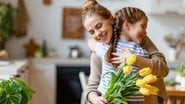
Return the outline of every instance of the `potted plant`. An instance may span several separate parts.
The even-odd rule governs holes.
[[[34,92],[24,81],[18,80],[14,78],[9,78],[11,79],[6,80],[8,79],[0,79],[0,104],[29,104],[34,93]]]
[[[11,37],[12,33],[12,28],[13,14],[13,7],[12,9],[11,5],[2,3],[0,3],[0,50],[5,48],[5,43],[7,39]]]
[[[176,74],[177,72],[176,77],[176,81],[178,84],[179,82],[181,86],[185,87],[185,65],[184,64],[180,65],[180,66],[176,68]]]

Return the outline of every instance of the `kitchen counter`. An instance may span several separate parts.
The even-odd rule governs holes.
[[[6,65],[4,64],[6,64],[10,61],[2,61],[2,64],[0,64],[0,73],[1,77],[3,75],[18,75],[20,69],[21,69],[26,66],[29,61],[30,65],[33,61],[33,63],[46,64],[64,65],[83,65],[81,66],[85,65],[85,66],[90,64],[90,59],[86,58],[50,58],[36,59],[32,58],[34,59],[26,60],[28,59],[22,60],[14,60],[12,61],[11,59],[10,64]]]
[[[5,75],[12,75],[10,76],[18,75],[18,74],[20,70],[21,69],[27,65],[27,60],[13,60],[15,61],[10,61],[10,64],[5,65],[4,63],[4,65],[0,65],[0,76]]]
[[[78,65],[85,66],[90,65],[90,58],[62,58],[52,57],[54,58],[50,58],[36,59],[32,58],[31,60],[16,60],[10,61],[14,63],[12,63],[8,65],[1,65],[0,63],[0,75],[16,75],[18,74],[18,70],[27,65],[28,61],[32,63],[33,61],[33,63],[48,64],[63,65],[61,66],[69,65],[71,66],[76,65],[74,66]],[[168,65],[170,69],[173,69],[178,65],[175,63],[176,64],[172,63],[168,63]]]
[[[31,62],[36,63],[45,64],[49,63],[47,64],[63,65],[71,65],[72,66],[73,65],[77,66],[75,65],[86,65],[84,66],[89,65],[90,65],[90,58],[59,58],[53,57],[55,58],[50,58],[36,59],[31,59]]]

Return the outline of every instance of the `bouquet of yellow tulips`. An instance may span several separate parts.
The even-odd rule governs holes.
[[[119,74],[116,74],[112,72],[110,72],[111,76],[111,79],[109,83],[108,88],[104,96],[110,104],[128,104],[128,97],[137,93],[140,93],[144,95],[157,95],[159,90],[158,88],[150,85],[152,83],[156,81],[157,79],[157,77],[150,72],[152,72],[150,68],[144,68],[137,72],[133,72],[132,70],[132,66],[135,62],[136,61],[136,57],[135,55],[131,55],[131,56],[127,58],[125,65],[122,66],[118,73]]]

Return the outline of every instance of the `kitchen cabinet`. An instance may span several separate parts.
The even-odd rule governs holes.
[[[29,70],[29,83],[30,85],[36,93],[34,95],[32,100],[32,104],[55,104],[55,64],[51,62],[50,61],[46,62],[39,60],[41,61],[37,61],[33,60],[31,63],[31,70]]]
[[[72,59],[56,58],[45,58],[43,59],[31,59],[30,64],[31,71],[30,69],[29,72],[29,83],[30,85],[36,92],[33,97],[32,102],[32,104],[56,104],[56,92],[58,92],[56,88],[57,87],[56,80],[57,75],[56,69],[56,65],[73,66],[79,65],[77,66],[85,65],[89,65],[90,59],[76,58],[77,59],[70,58]]]
[[[14,75],[15,78],[21,80],[22,80],[26,83],[29,84],[28,79],[29,71],[30,69],[28,65],[25,66],[20,69],[19,70],[17,75]]]
[[[90,66],[88,65],[57,65],[57,103],[55,104],[80,104],[80,100],[82,95],[81,96],[82,90],[82,88],[81,83],[79,78],[79,74],[80,72],[84,72],[87,75],[91,74],[90,73]]]

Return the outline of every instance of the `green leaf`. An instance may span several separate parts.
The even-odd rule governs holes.
[[[12,29],[13,15],[13,8],[9,5],[5,4],[1,4],[0,7],[0,42],[3,42],[5,41],[12,36]],[[2,44],[4,43],[0,43]]]
[[[122,98],[115,98],[109,103],[112,104],[127,104],[129,103],[125,100],[120,99]]]
[[[24,81],[18,80],[17,80],[22,87],[22,89],[23,89],[21,93],[23,93],[21,94],[25,96],[25,99],[27,99],[27,102],[31,102],[30,101],[33,95],[33,93],[35,93]]]
[[[107,91],[106,91],[104,96],[110,104],[126,104],[128,103],[127,100],[128,97],[135,94],[135,93],[139,91],[138,87],[135,85],[136,81],[139,77],[138,72],[134,73],[134,72],[129,73],[131,74],[124,74],[122,70],[122,68],[118,71],[117,75],[112,72],[109,72],[110,75],[111,73],[111,79],[109,83]]]
[[[3,88],[4,92],[0,97],[0,104],[28,104],[31,99],[33,94],[34,94],[34,92],[25,82],[11,78],[12,79],[6,80],[0,80],[0,87]]]
[[[110,80],[108,88],[112,88],[116,81],[116,75],[112,72],[110,72],[111,76],[111,80]]]
[[[4,92],[4,89],[0,87],[0,95],[1,97]]]
[[[180,66],[176,68],[177,73],[182,76],[185,76],[185,65],[183,64],[181,65]]]

